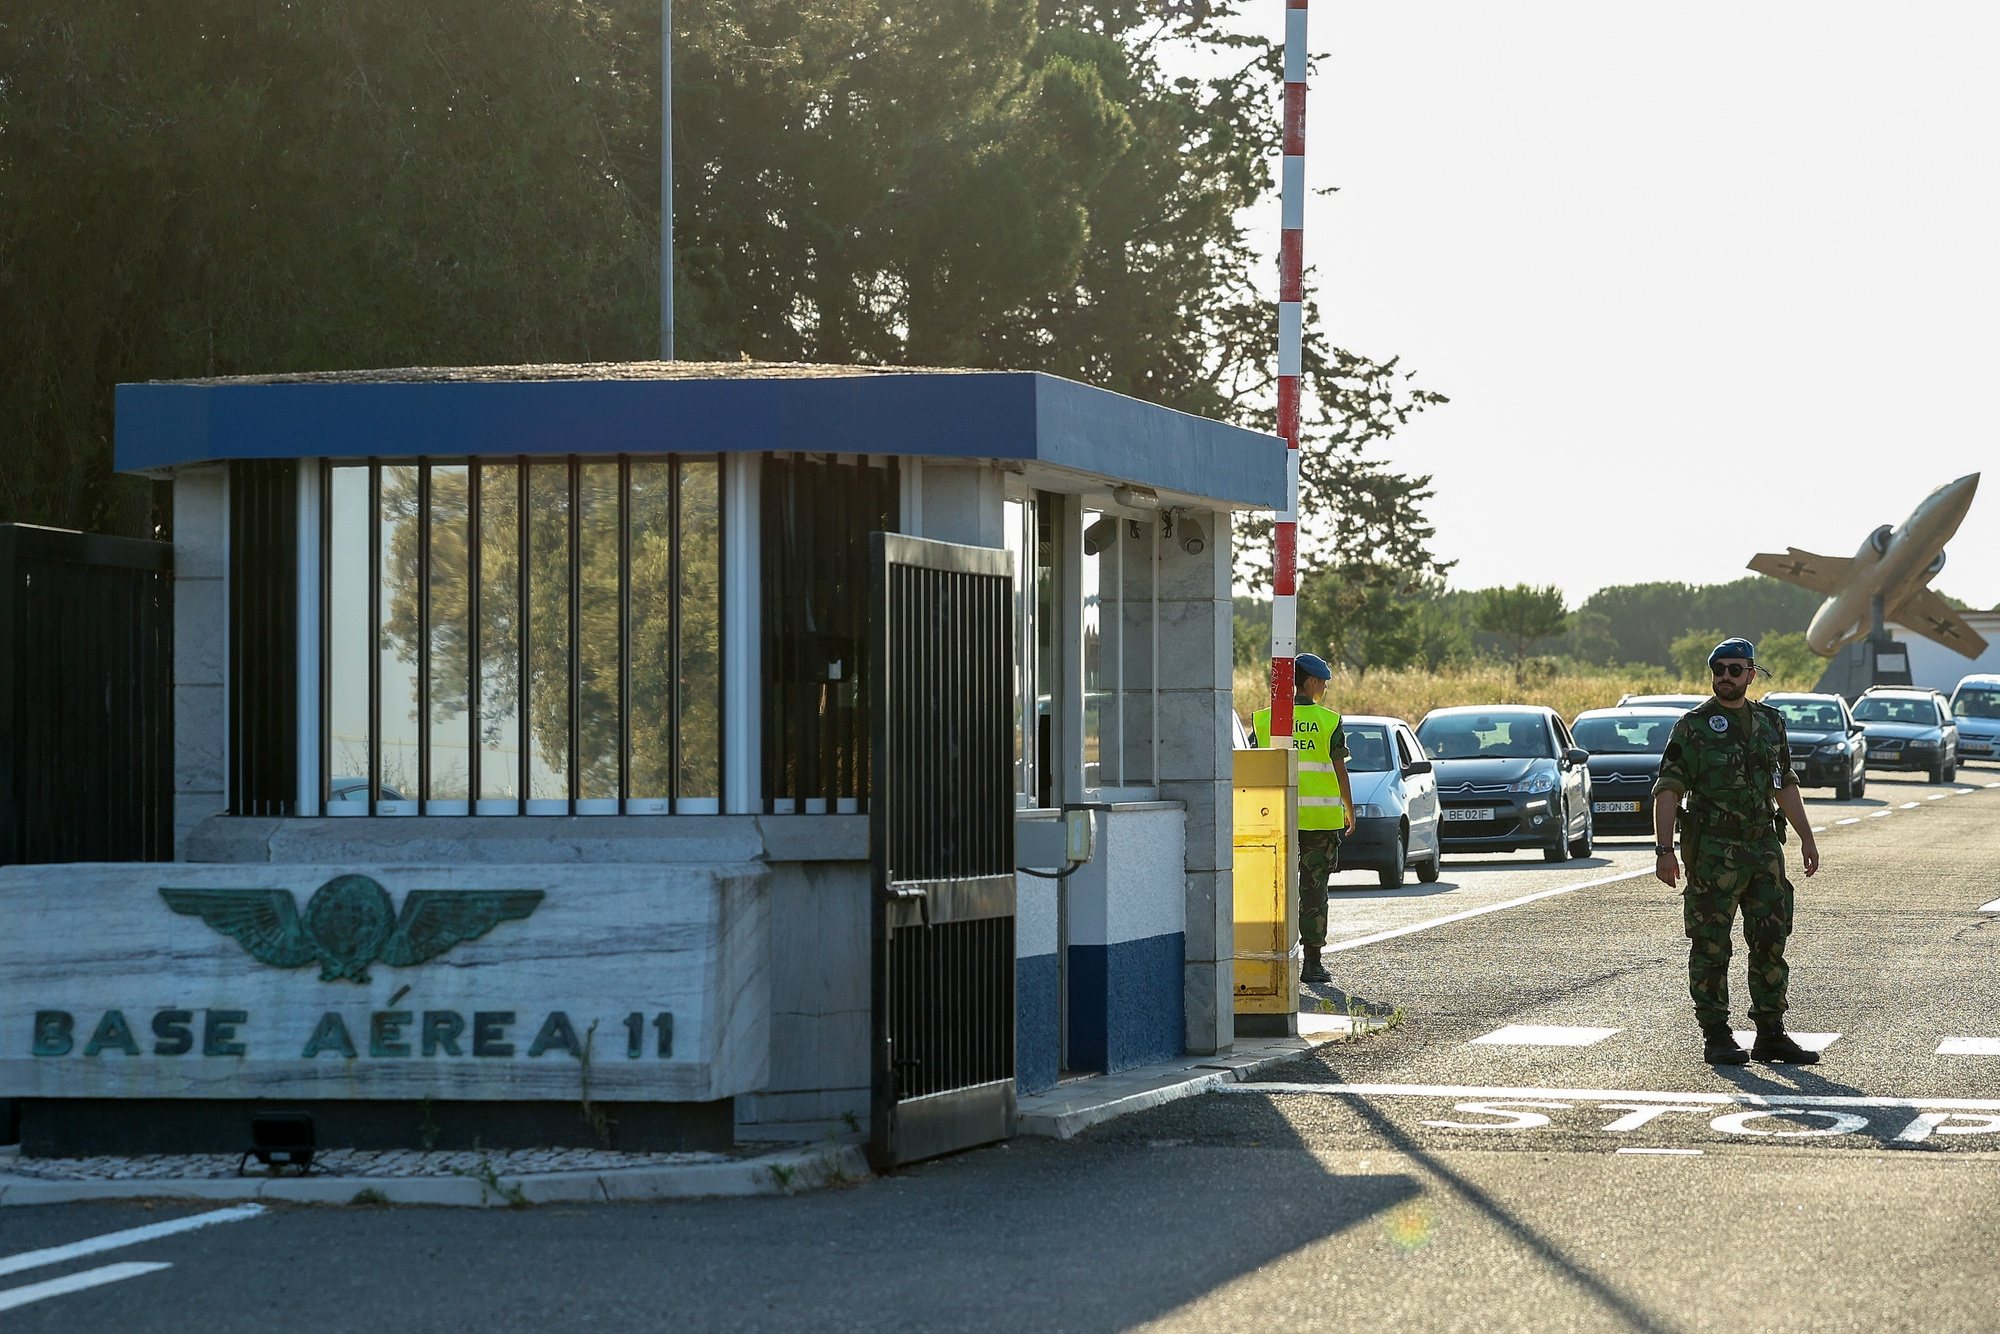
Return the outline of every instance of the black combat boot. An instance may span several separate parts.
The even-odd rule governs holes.
[[[1812,1064],[1820,1061],[1820,1053],[1800,1047],[1784,1030],[1781,1022],[1760,1023],[1751,1054],[1757,1061],[1771,1063]]]
[[[1704,1027],[1704,1060],[1711,1065],[1742,1065],[1749,1061],[1750,1055],[1738,1044],[1731,1029],[1725,1024]]]
[[[1321,948],[1307,946],[1304,950],[1304,961],[1301,973],[1301,981],[1305,983],[1325,983],[1330,981],[1330,976],[1321,963]]]

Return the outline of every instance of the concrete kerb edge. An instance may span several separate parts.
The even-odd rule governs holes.
[[[1017,1127],[1019,1134],[1066,1140],[1091,1127],[1113,1119],[1204,1093],[1225,1084],[1249,1082],[1269,1068],[1293,1060],[1323,1044],[1347,1037],[1345,1032],[1324,1032],[1292,1038],[1273,1039],[1259,1045],[1272,1048],[1239,1056],[1210,1057],[1190,1065],[1187,1079],[1173,1084],[1105,1099],[1100,1102],[1058,1111],[1023,1113]]]
[[[784,1195],[864,1181],[871,1175],[859,1143],[845,1142],[803,1146],[729,1162],[507,1176],[496,1174],[489,1182],[473,1176],[397,1177],[314,1177],[56,1181],[6,1175],[0,1170],[0,1208],[93,1201],[155,1199],[228,1202],[253,1200],[305,1204],[352,1205],[363,1192],[373,1192],[367,1203],[443,1207],[530,1207],[537,1204]]]

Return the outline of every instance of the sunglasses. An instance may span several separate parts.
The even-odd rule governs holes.
[[[1726,676],[1732,678],[1749,675],[1754,671],[1753,667],[1736,664],[1716,664],[1711,667],[1712,675],[1716,677],[1722,677]]]

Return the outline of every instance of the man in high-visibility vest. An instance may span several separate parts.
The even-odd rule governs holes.
[[[1305,957],[1300,980],[1315,983],[1331,980],[1320,960],[1327,933],[1328,877],[1338,869],[1339,843],[1349,825],[1347,813],[1351,806],[1351,786],[1346,767],[1348,753],[1339,713],[1321,704],[1332,674],[1326,661],[1311,653],[1296,656],[1293,739],[1298,759],[1299,781],[1298,879],[1300,936]],[[1270,708],[1254,713],[1257,745],[1268,748],[1270,742]]]

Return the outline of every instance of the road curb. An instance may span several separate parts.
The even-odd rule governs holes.
[[[110,1200],[262,1201],[307,1204],[418,1205],[440,1207],[525,1207],[555,1203],[592,1203],[795,1194],[824,1187],[857,1183],[871,1176],[859,1143],[842,1142],[794,1147],[738,1161],[515,1175],[400,1177],[299,1177],[154,1180],[47,1180],[0,1173],[0,1208]]]
[[[1355,1030],[1370,1031],[1386,1026],[1381,1020],[1354,1021],[1343,1018],[1323,1021],[1326,1026],[1298,1037],[1262,1040],[1223,1055],[1097,1077],[1022,1098],[1017,1119],[1017,1131],[1020,1135],[1067,1140],[1089,1128],[1120,1117],[1209,1092],[1224,1085],[1246,1082],[1270,1068],[1295,1059],[1322,1045],[1350,1037]],[[1302,1015],[1309,1022],[1318,1016]]]

